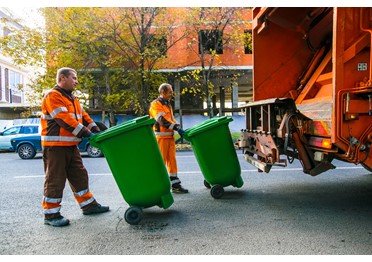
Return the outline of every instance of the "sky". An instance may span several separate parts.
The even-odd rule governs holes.
[[[10,7],[6,7],[13,12],[19,19],[21,19],[20,23],[28,26],[31,28],[35,28],[43,26],[45,24],[43,16],[38,12],[38,8],[34,7],[26,7],[8,6]]]

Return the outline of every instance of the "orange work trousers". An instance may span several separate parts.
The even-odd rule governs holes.
[[[176,155],[176,147],[175,142],[173,137],[169,138],[165,138],[160,136],[156,136],[157,142],[159,146],[160,151],[168,171],[168,174],[171,176],[177,175],[178,170],[177,166]]]

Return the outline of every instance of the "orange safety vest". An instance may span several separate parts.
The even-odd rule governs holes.
[[[173,138],[174,130],[178,131],[180,129],[180,125],[177,122],[174,116],[171,104],[167,101],[160,97],[156,98],[151,104],[149,111],[150,117],[154,118],[156,121],[153,127],[156,136],[160,136],[166,138]]]
[[[92,131],[99,131],[99,129],[94,121],[89,117],[88,113],[85,112],[78,99],[67,91],[56,85],[55,87],[45,94],[42,103],[42,108],[41,125],[42,129],[41,136],[41,140],[42,146],[71,146],[79,144],[81,140],[81,137],[88,137]]]

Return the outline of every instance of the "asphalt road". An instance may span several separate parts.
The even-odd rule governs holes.
[[[123,217],[128,205],[124,200],[110,171],[105,158],[94,159],[87,157],[82,158],[90,174],[90,188],[96,198],[101,204],[110,206],[110,212],[94,216],[83,216],[73,198],[70,188],[66,184],[61,213],[70,220],[72,225],[62,228],[56,228],[44,225],[41,205],[43,182],[42,161],[40,155],[34,160],[22,160],[14,153],[0,153],[0,160],[0,255],[7,255],[337,255],[372,255],[372,174],[361,167],[335,161],[336,169],[315,177],[304,174],[298,162],[284,168],[273,169],[269,174],[259,173],[243,159],[242,155],[238,152],[244,184],[242,188],[226,187],[224,196],[220,199],[213,199],[203,184],[204,178],[195,159],[193,152],[179,152],[177,156],[179,165],[179,174],[184,186],[190,190],[190,194],[174,195],[174,203],[170,208],[165,210],[155,206],[144,210],[144,217],[139,225],[128,225]]]

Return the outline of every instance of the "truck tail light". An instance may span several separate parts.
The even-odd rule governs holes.
[[[311,137],[309,140],[309,144],[312,146],[323,148],[330,149],[332,148],[332,144],[331,139],[327,138],[317,137]]]

